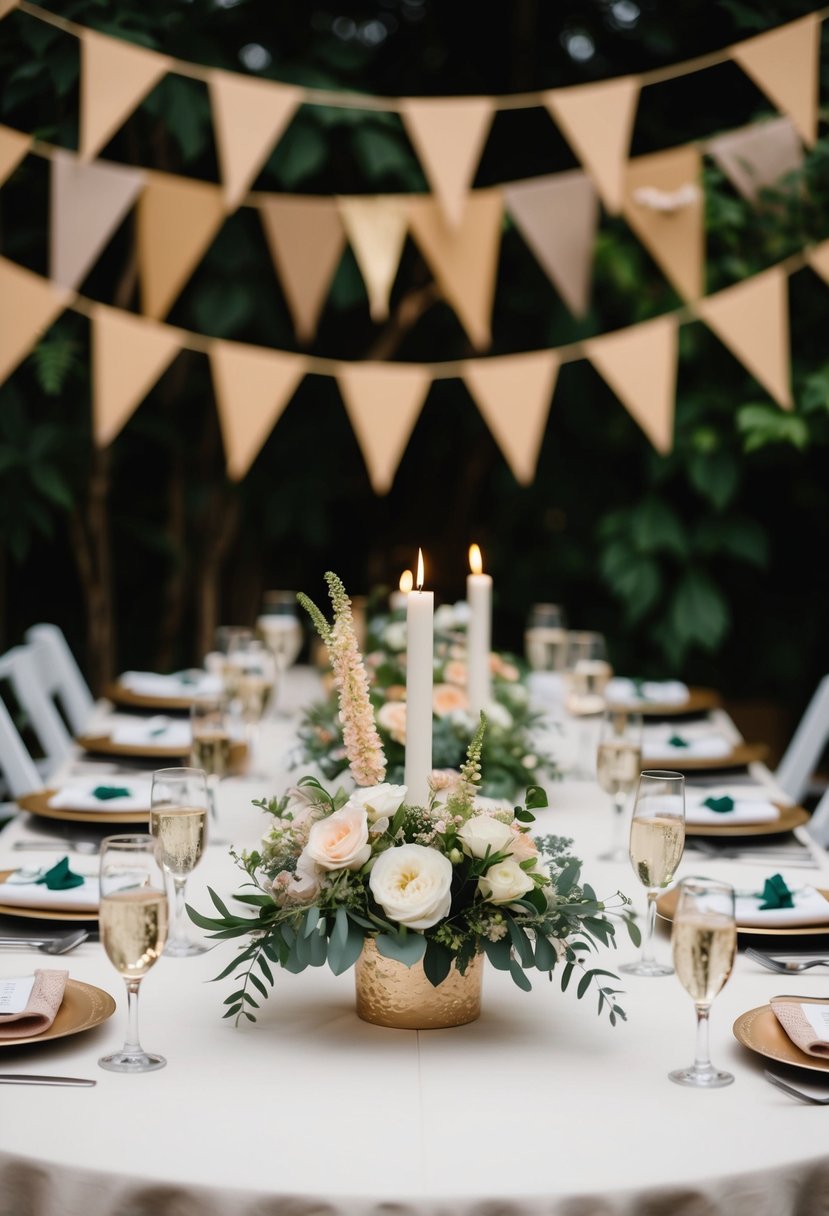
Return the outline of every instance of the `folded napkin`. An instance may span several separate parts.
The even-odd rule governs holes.
[[[678,763],[690,759],[718,759],[730,755],[733,750],[733,744],[727,739],[708,728],[706,733],[686,731],[676,732],[663,729],[645,730],[643,741],[643,760],[662,759],[675,756]]]
[[[691,794],[686,788],[686,823],[691,825],[716,826],[728,826],[736,824],[760,824],[777,820],[781,814],[779,808],[766,800],[734,798],[730,795],[714,792],[703,794]]]
[[[618,677],[613,677],[606,686],[605,695],[608,702],[621,705],[660,704],[675,706],[684,704],[689,698],[689,688],[681,681],[647,681]]]
[[[151,789],[151,781],[130,778],[127,785],[106,786],[99,783],[69,784],[62,786],[48,801],[49,808],[61,809],[101,811],[148,811],[150,807]]]
[[[70,868],[68,857],[64,857],[48,870],[35,880],[38,885],[45,885],[49,891],[65,891],[83,885],[84,877],[73,872]]]
[[[742,928],[778,927],[783,928],[829,923],[829,902],[815,887],[807,886],[789,892],[793,905],[769,907],[771,893],[766,883],[763,891],[750,894],[738,893],[735,900],[735,915],[738,926]],[[783,895],[782,904],[788,902]]]
[[[809,1055],[825,1058],[829,1057],[829,998],[803,998],[792,996],[778,996],[772,998],[770,1002],[772,1010],[786,1033],[796,1046]]]
[[[68,972],[63,970],[36,969],[33,976],[0,979],[0,1039],[28,1038],[43,1033],[50,1028],[57,1014],[63,999]]]
[[[75,875],[69,869],[69,859],[65,858],[50,870],[20,869],[9,874],[4,882],[0,883],[0,904],[16,907],[71,912],[97,912],[99,905],[99,877]],[[62,885],[71,879],[75,880],[72,885]]]
[[[222,682],[216,675],[196,669],[166,675],[151,672],[131,671],[123,673],[119,682],[123,687],[137,695],[175,699],[213,695],[220,695],[222,691]]]
[[[163,716],[155,716],[145,720],[125,718],[112,728],[110,739],[113,744],[131,746],[170,748],[181,748],[182,754],[190,750],[192,738],[189,722],[169,719]]]

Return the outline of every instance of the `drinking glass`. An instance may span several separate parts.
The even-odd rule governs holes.
[[[234,661],[233,654],[254,640],[254,632],[247,627],[237,626],[220,626],[216,629],[215,638],[215,648],[217,653],[222,656],[220,668],[217,663],[218,671],[222,679],[225,693],[229,700],[233,701],[237,695],[238,687],[238,664]]]
[[[100,906],[99,921],[101,940],[109,960],[125,980],[128,1000],[128,1029],[123,1049],[99,1058],[98,1065],[109,1071],[133,1073],[151,1071],[164,1067],[166,1060],[159,1054],[146,1052],[140,1045],[138,1025],[138,1000],[140,982],[162,953],[167,935],[168,919],[168,902],[155,854],[155,842],[149,834],[108,836],[102,840],[100,856]]]
[[[216,833],[218,826],[218,810],[217,797],[219,783],[228,773],[232,740],[228,703],[225,697],[200,697],[191,704],[190,715],[192,738],[191,763],[193,768],[203,770],[207,777],[208,800],[211,822],[210,844],[228,843],[219,839]]]
[[[596,766],[597,781],[603,791],[612,796],[614,812],[610,848],[598,855],[601,860],[624,861],[628,856],[623,837],[623,818],[626,801],[636,786],[641,769],[642,715],[637,711],[605,711],[597,749]]]
[[[569,631],[566,650],[565,669],[567,687],[566,706],[569,713],[575,716],[587,715],[602,712],[605,706],[604,691],[613,673],[606,655],[606,644],[603,634],[591,631]]]
[[[532,606],[528,618],[524,637],[527,662],[533,671],[562,672],[565,666],[567,645],[567,633],[565,615],[562,606],[550,603],[539,603]]]
[[[730,977],[736,952],[735,891],[729,884],[705,878],[689,877],[681,880],[672,931],[672,952],[677,977],[694,1001],[697,1025],[695,1058],[692,1066],[669,1072],[669,1078],[677,1084],[705,1088],[719,1088],[734,1082],[734,1075],[715,1068],[711,1063],[709,1049],[709,1017],[711,1003]]]
[[[265,593],[262,611],[256,622],[257,629],[274,658],[277,677],[272,700],[274,716],[283,716],[276,708],[285,673],[297,660],[302,648],[304,636],[295,593],[291,591],[270,591]]]
[[[164,953],[176,957],[186,957],[203,953],[207,948],[205,944],[193,942],[187,934],[188,923],[185,906],[185,893],[187,877],[197,865],[205,848],[207,834],[208,800],[205,772],[201,769],[181,767],[158,770],[153,774],[151,794],[150,831],[155,840],[158,863],[171,880],[174,892],[174,915],[172,932]]]
[[[653,954],[653,936],[658,892],[672,882],[684,849],[685,819],[684,776],[676,772],[652,770],[640,773],[631,824],[629,854],[635,874],[647,891],[647,918],[641,956],[636,962],[622,965],[619,969],[629,974],[644,976],[660,976],[674,974],[671,965],[658,963]]]

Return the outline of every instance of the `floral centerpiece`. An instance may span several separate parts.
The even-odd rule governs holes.
[[[553,836],[532,838],[533,810],[547,805],[543,790],[531,785],[521,806],[503,810],[480,804],[481,754],[486,725],[483,715],[454,788],[447,794],[433,789],[426,807],[407,804],[405,787],[386,782],[386,760],[369,698],[368,681],[355,636],[348,597],[338,577],[326,574],[334,610],[332,627],[313,603],[301,596],[329,650],[342,716],[343,738],[356,790],[331,792],[310,776],[280,797],[257,804],[272,817],[260,849],[233,854],[248,880],[235,900],[254,911],[254,916],[235,914],[210,890],[218,916],[206,916],[188,907],[191,918],[218,939],[246,938],[242,948],[217,979],[236,973],[237,985],[226,1001],[226,1017],[255,1019],[255,1009],[274,981],[273,964],[295,973],[326,963],[336,975],[372,956],[421,971],[427,985],[437,990],[477,966],[482,955],[527,991],[531,986],[528,971],[551,973],[560,965],[562,990],[579,970],[578,998],[594,988],[612,1023],[625,1016],[607,979],[614,973],[590,965],[588,957],[597,944],[615,946],[616,919],[624,923],[635,941],[639,936],[625,895],[604,903],[580,877],[581,862],[568,851],[571,841]]]

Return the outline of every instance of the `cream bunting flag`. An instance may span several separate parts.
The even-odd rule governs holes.
[[[524,486],[533,482],[559,367],[559,358],[553,350],[470,361],[463,364],[461,374],[517,481]]]
[[[418,365],[363,362],[339,365],[336,376],[346,409],[363,455],[374,492],[379,495],[386,494],[391,487],[403,453],[419,416],[432,381],[430,371]]]
[[[26,154],[32,142],[31,136],[15,130],[6,126],[0,125],[0,185],[8,179]]]
[[[302,356],[226,341],[217,341],[211,344],[209,356],[218,413],[226,458],[228,476],[235,481],[241,480],[248,471],[306,372],[307,360]]]
[[[487,138],[494,114],[494,99],[486,97],[406,98],[401,101],[400,112],[404,125],[431,187],[450,226],[456,227],[461,223],[468,194]]]
[[[114,440],[141,402],[155,385],[181,348],[185,335],[182,331],[124,311],[94,303],[90,313],[92,325],[91,344],[93,392],[93,437],[97,448],[106,447]]]
[[[775,186],[788,174],[801,169],[804,161],[803,147],[790,119],[783,117],[774,120],[757,123],[748,128],[728,133],[708,141],[706,149],[741,196],[755,203],[762,188]]]
[[[629,162],[626,175],[626,191],[623,211],[625,219],[679,293],[684,299],[697,299],[704,290],[705,253],[704,196],[701,187],[701,156],[695,147],[682,147],[637,158]]]
[[[643,431],[656,450],[663,454],[671,451],[673,440],[678,342],[678,322],[674,315],[659,317],[622,330],[585,341],[582,345],[586,355]]]
[[[624,188],[624,171],[634,126],[640,86],[636,77],[625,77],[588,85],[582,85],[548,91],[544,97],[545,105],[584,167],[592,176],[604,205],[611,214],[617,214],[622,208]]]
[[[174,65],[173,59],[124,40],[109,37],[85,28],[80,34],[81,50],[80,117],[80,155],[83,160],[93,159],[151,90]]]
[[[436,202],[431,198],[419,196],[411,200],[409,210],[410,229],[444,297],[454,310],[476,350],[484,348],[491,343],[491,321],[502,227],[503,205],[501,190],[477,190],[468,197],[463,225],[457,231],[448,226]]]
[[[806,256],[809,264],[815,272],[821,276],[829,284],[829,241],[825,241],[815,247],[808,252]]]
[[[211,184],[169,174],[150,173],[137,206],[136,239],[141,282],[142,312],[158,320],[167,314],[221,225],[224,215],[221,188]]]
[[[210,72],[208,81],[213,118],[213,123],[227,208],[234,209],[239,205],[272,150],[292,119],[304,96],[299,88],[245,77],[236,73],[216,70]]]
[[[572,313],[578,317],[584,316],[589,306],[595,235],[599,217],[598,199],[591,178],[586,174],[577,170],[515,183],[503,187],[505,206],[525,240]]]
[[[18,0],[0,0],[0,21],[10,12],[17,7]]]
[[[77,287],[137,198],[144,184],[145,176],[142,171],[102,162],[86,164],[71,154],[56,149],[51,153],[50,270],[52,280],[70,288]]]
[[[789,321],[788,316],[788,278],[781,267],[773,267],[744,281],[699,301],[695,306],[698,314],[755,378],[784,409],[791,409]]]
[[[313,339],[331,282],[341,259],[346,240],[336,201],[325,197],[274,196],[261,203],[259,210],[269,247],[293,321],[298,340],[306,344]]]
[[[350,245],[362,275],[367,290],[371,317],[376,323],[388,318],[390,294],[398,269],[408,229],[408,201],[405,197],[379,196],[372,198],[342,197],[339,201],[340,215]]]
[[[819,86],[821,21],[818,13],[811,13],[804,17],[735,45],[730,50],[731,57],[753,80],[775,106],[790,117],[800,135],[808,145],[813,145],[817,137]]]
[[[0,385],[4,382],[31,350],[43,332],[47,330],[73,297],[73,293],[0,256]]]

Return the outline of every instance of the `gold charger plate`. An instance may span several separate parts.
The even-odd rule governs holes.
[[[113,682],[105,688],[104,695],[116,704],[132,708],[143,709],[178,711],[188,711],[197,698],[193,696],[175,697],[163,697],[136,693],[118,682]]]
[[[643,771],[662,770],[684,772],[688,771],[724,769],[744,767],[753,762],[764,760],[768,750],[765,744],[749,744],[743,743],[735,746],[729,754],[717,757],[682,757],[682,749],[678,748],[669,757],[643,758]]]
[[[829,1060],[807,1054],[799,1049],[786,1034],[769,1004],[748,1011],[737,1018],[732,1027],[734,1035],[742,1045],[767,1058],[820,1073],[829,1073]]]
[[[48,908],[24,907],[0,903],[0,914],[29,918],[60,921],[98,921],[98,911],[60,910]],[[0,871],[0,883],[4,882],[15,871],[11,870]],[[56,851],[60,851],[59,846]]]
[[[100,988],[75,980],[67,979],[63,1001],[51,1027],[40,1034],[26,1038],[0,1039],[0,1047],[15,1047],[31,1045],[79,1033],[97,1026],[111,1016],[116,1008],[116,1003],[110,994]]]
[[[810,818],[809,812],[798,806],[774,803],[780,811],[779,819],[757,823],[745,823],[730,825],[725,822],[721,824],[686,824],[685,830],[686,836],[716,836],[741,837],[784,833],[808,822]]]
[[[679,703],[663,703],[647,701],[635,704],[608,702],[608,708],[621,711],[627,710],[639,712],[645,717],[667,717],[704,712],[721,707],[722,701],[719,693],[714,689],[701,687],[691,687],[686,701]]]
[[[98,811],[66,808],[54,808],[49,806],[49,800],[57,792],[51,788],[18,797],[17,804],[20,808],[34,814],[44,817],[73,822],[113,824],[144,823],[149,822],[149,808],[145,811],[115,811],[111,809],[104,809],[107,803],[102,803],[102,809]]]
[[[751,936],[801,936],[824,935],[829,934],[829,915],[826,922],[810,925],[795,925],[783,927],[777,926],[764,928],[753,926],[743,926],[737,923],[737,933]],[[674,887],[658,898],[656,904],[657,912],[659,916],[668,921],[672,921],[678,898],[678,887]],[[823,889],[818,889],[819,893],[829,902],[829,890]],[[770,869],[774,867],[770,864]]]
[[[166,747],[149,744],[132,745],[115,743],[109,735],[83,735],[76,738],[77,744],[85,750],[97,754],[125,758],[137,758],[151,760],[189,760],[191,747]],[[247,745],[242,742],[234,742],[230,748],[230,772],[237,773],[242,770],[247,759],[248,753]]]

